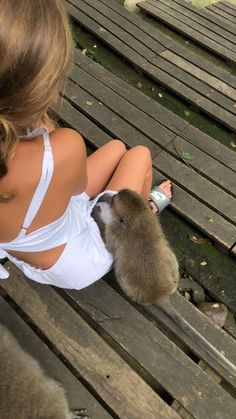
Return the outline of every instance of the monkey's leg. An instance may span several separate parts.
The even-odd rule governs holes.
[[[87,414],[87,410],[84,408],[80,408],[82,409],[73,410],[72,413],[72,419],[90,419],[90,418]]]

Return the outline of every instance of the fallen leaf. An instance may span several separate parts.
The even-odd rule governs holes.
[[[188,111],[184,111],[184,113],[186,116],[190,116],[191,113]]]
[[[86,49],[88,48],[86,48],[82,50],[82,54],[85,55],[86,55],[88,50]]]
[[[137,85],[138,88],[142,88],[143,86],[141,82],[138,82]]]
[[[163,94],[162,93],[158,93],[158,95],[161,99],[163,96]]]
[[[236,143],[234,141],[230,141],[232,142],[230,143],[233,148],[236,148]]]
[[[203,237],[190,236],[189,234],[188,239],[190,240],[197,244],[211,244],[211,241],[207,238],[201,238]]]
[[[207,219],[208,221],[213,223],[214,221],[212,217],[207,217]]]
[[[94,103],[90,101],[86,101],[86,103],[88,106],[92,106],[93,104]]]
[[[207,262],[205,261],[203,261],[199,264],[202,266],[206,266],[207,264]]]
[[[192,160],[193,158],[193,157],[189,152],[183,151],[182,153],[181,151],[181,155],[184,159],[188,160]]]

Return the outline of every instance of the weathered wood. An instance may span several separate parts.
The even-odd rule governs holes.
[[[207,72],[201,69],[197,66],[180,57],[174,53],[168,50],[161,52],[160,55],[182,69],[195,76],[197,79],[202,80],[210,86],[222,93],[230,98],[235,101],[236,99],[236,90],[227,84],[223,82],[219,83],[219,79],[211,75]],[[233,105],[231,102],[230,104],[231,108]],[[226,106],[227,109],[227,103]]]
[[[159,122],[175,133],[187,139],[187,141],[195,145],[203,151],[220,161],[226,166],[236,171],[236,165],[235,154],[234,152],[207,135],[184,120],[171,112],[167,109],[125,82],[111,73],[100,65],[87,57],[77,50],[74,50],[74,63],[98,80],[118,94],[127,101],[125,108],[129,108],[129,102],[155,120]],[[80,84],[80,79],[78,76],[78,81]],[[103,86],[101,86],[101,91],[103,91]]]
[[[197,172],[201,174],[209,180],[217,185],[223,189],[228,193],[236,197],[236,172],[233,171],[226,167],[221,163],[214,159],[210,156],[203,152],[193,145],[179,136],[177,136],[168,146],[168,150],[175,156],[181,160],[185,158],[181,157],[187,152],[192,159],[187,161],[187,164],[197,170]]]
[[[70,74],[72,81],[80,85],[81,88],[94,96],[98,101],[118,115],[125,121],[129,123],[131,127],[134,126],[139,131],[154,142],[161,146],[168,145],[175,136],[175,134],[156,121],[148,115],[126,100],[109,88],[94,78],[78,67],[72,66],[72,70]],[[139,143],[138,137],[135,144]],[[129,130],[127,129],[127,135]],[[158,137],[156,136],[158,131]]]
[[[158,43],[162,45],[171,51],[186,59],[211,74],[233,87],[236,88],[236,78],[232,75],[219,67],[208,61],[199,59],[199,55],[198,55],[183,47],[173,41],[167,36],[161,32],[156,30],[151,30],[150,25],[137,15],[132,13],[129,13],[115,1],[109,0],[101,0],[99,1],[105,4],[110,8],[129,21],[133,23],[133,25],[142,30],[142,35],[141,40],[146,39],[143,35],[148,35],[148,44],[152,49],[152,42],[151,38],[155,39]],[[234,26],[232,26],[233,29],[233,33],[235,33]],[[207,13],[211,16],[209,12]]]
[[[228,60],[235,64],[236,60],[236,55],[235,51],[227,48],[223,45],[219,43],[208,37],[205,31],[202,33],[198,31],[197,25],[192,22],[190,27],[182,21],[182,16],[176,10],[174,13],[170,13],[170,9],[162,3],[156,2],[154,3],[150,1],[146,2],[141,2],[137,5],[145,12],[150,14],[157,19],[162,21],[195,41],[201,45],[209,49],[215,53]]]
[[[234,16],[226,10],[225,12],[224,7],[224,5],[222,9],[222,3],[218,2],[220,3],[213,4],[207,7],[208,10],[215,15],[216,15],[227,22],[230,22],[231,24],[235,24],[236,21],[235,16]]]
[[[74,291],[67,292],[84,312],[91,317],[102,330],[100,333],[106,332],[114,341],[134,359],[177,400],[196,418],[201,418],[205,417],[210,418],[221,418],[223,414],[223,401],[225,397],[229,402],[229,417],[234,417],[236,406],[236,401],[230,398],[228,394],[216,384],[184,353],[164,335],[149,321],[145,318],[133,307],[110,287],[106,284],[102,282],[98,282],[78,293]],[[234,352],[236,348],[236,343],[232,340],[232,347]],[[206,319],[204,326],[209,325],[208,319]],[[205,396],[199,396],[200,391]],[[235,352],[232,355],[235,359]],[[236,381],[234,377],[234,386]],[[229,379],[232,380],[228,374]]]
[[[231,250],[231,254],[236,257],[236,241],[234,246],[233,246]]]
[[[52,110],[56,113],[57,117],[69,126],[81,133],[82,136],[86,139],[88,143],[94,147],[99,147],[103,145],[111,139],[111,135],[106,134],[106,133],[90,120],[87,118],[67,101],[65,99],[61,98],[59,103],[53,105]]]
[[[181,135],[187,139],[187,141],[195,145],[200,149],[217,160],[221,162],[226,166],[235,171],[236,171],[236,166],[235,153],[227,147],[213,139],[213,138],[204,133],[200,130],[191,125],[188,125],[181,134]]]
[[[184,22],[190,26],[196,28],[199,32],[204,34],[210,38],[215,40],[231,50],[235,51],[236,37],[235,32],[231,33],[228,29],[228,27],[223,28],[214,22],[208,19],[208,13],[206,10],[195,7],[188,3],[183,0],[158,0],[164,4],[178,13],[177,18],[180,18],[180,14]]]
[[[219,120],[232,129],[236,131],[236,119],[232,114],[235,110],[229,99],[223,96],[222,101],[227,102],[226,106],[230,111],[224,109],[219,105],[211,101],[217,100],[219,93],[217,91],[211,92],[208,88],[206,84],[202,88],[206,96],[195,92],[192,88],[192,85],[201,82],[194,78],[194,83],[190,81],[191,76],[185,72],[185,78],[180,68],[174,66],[176,75],[174,77],[170,74],[167,74],[166,69],[170,68],[169,72],[172,72],[171,64],[164,60],[159,56],[159,59],[155,58],[156,54],[148,55],[149,63],[146,55],[140,55],[144,45],[140,42],[140,48],[136,50],[138,41],[134,37],[135,45],[130,34],[127,39],[127,33],[115,22],[109,21],[109,25],[110,31],[108,31],[106,17],[88,5],[86,0],[82,4],[81,0],[70,0],[65,2],[66,7],[75,20],[80,23],[110,46],[129,61],[141,68],[143,72],[147,74],[168,88],[186,99],[205,112],[209,113],[212,117]],[[184,84],[184,79],[188,80],[189,87]],[[180,77],[182,81],[177,80],[175,77]],[[208,95],[214,97],[208,100]],[[72,2],[78,7],[75,7],[70,3]],[[152,61],[155,65],[151,65]],[[117,18],[120,16],[117,13]]]
[[[174,132],[177,133],[184,130],[189,124],[189,123],[158,103],[154,101],[148,96],[143,94],[135,88],[124,81],[94,61],[87,57],[78,50],[75,50],[73,56],[74,63],[88,73],[121,96],[151,117]]]
[[[235,242],[236,232],[236,228],[230,223],[196,198],[173,182],[174,190],[174,197],[170,205],[176,211],[207,234],[212,239],[228,250],[232,247]],[[53,108],[59,117],[73,128],[77,129],[86,139],[89,139],[89,143],[96,148],[106,142],[114,134],[108,135],[94,124],[92,121],[86,118],[70,104],[65,100],[62,101],[63,106],[54,106]],[[164,180],[163,176],[160,176],[154,168],[154,182],[159,183]],[[155,167],[158,167],[158,159],[155,163]],[[215,221],[213,223],[208,221],[211,219]],[[82,116],[82,123],[80,126],[81,118]],[[202,140],[204,144],[204,136]]]
[[[197,15],[198,15],[220,27],[227,30],[227,32],[231,32],[234,36],[235,34],[235,29],[234,27],[229,21],[225,24],[220,17],[214,16],[216,15],[211,14],[207,8],[201,8],[193,6],[191,3],[188,3],[183,0],[174,0],[178,3],[182,5],[186,8],[192,11]]]
[[[159,154],[160,148],[146,136],[130,125],[120,117],[105,106],[93,96],[83,90],[76,84],[68,80],[65,90],[65,96],[80,110],[93,120],[98,121],[99,125],[105,128],[105,131],[110,134],[113,138],[117,138],[121,139],[130,147],[140,144],[148,146],[153,157]]]
[[[111,418],[110,414],[101,406],[98,402],[80,382],[64,365],[50,349],[45,344],[0,296],[0,323],[6,327],[14,336],[24,350],[31,354],[40,364],[44,371],[52,378],[61,383],[66,391],[66,395],[71,409],[82,407],[86,408],[89,415],[92,417],[100,419]]]
[[[155,419],[157,411],[160,418],[177,418],[178,416],[143,380],[82,318],[79,314],[74,311],[51,287],[34,283],[24,278],[23,274],[11,267],[11,279],[0,284],[22,309],[33,321],[73,367],[90,385],[99,396],[110,408],[115,414],[122,418],[133,419],[142,416]]]
[[[221,10],[219,11],[223,11],[230,16],[235,18],[236,21],[236,11],[233,5],[234,4],[223,2],[217,2],[214,6],[216,7],[214,8]]]
[[[161,173],[171,179],[184,189],[190,193],[211,208],[217,213],[236,226],[236,216],[235,212],[236,200],[214,184],[210,182],[184,163],[180,161],[163,151],[153,162]]]
[[[200,333],[204,336],[206,340],[212,343],[220,352],[223,351],[232,363],[236,364],[236,341],[221,329],[214,325],[208,317],[207,317],[191,303],[187,301],[184,297],[176,293],[171,298],[171,303],[176,310],[180,313],[182,317],[186,320]],[[200,358],[214,369],[221,378],[218,381],[222,378],[236,388],[236,381],[231,375],[229,369],[227,372],[217,363],[211,359],[209,357],[196,341],[191,340],[175,323],[171,321],[165,313],[159,308],[155,306],[146,307],[147,312],[151,313],[153,319],[156,319],[164,325],[166,330],[167,328],[194,353]]]

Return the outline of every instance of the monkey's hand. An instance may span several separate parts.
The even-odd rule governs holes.
[[[99,228],[101,236],[104,242],[105,234],[105,224],[102,218],[101,214],[101,210],[99,206],[97,205],[95,205],[92,211],[91,216],[92,216],[94,220],[97,224]]]
[[[90,416],[87,415],[87,410],[85,408],[81,408],[81,409],[74,410],[70,413],[72,414],[71,419],[90,419]]]

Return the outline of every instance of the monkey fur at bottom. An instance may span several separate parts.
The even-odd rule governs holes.
[[[170,303],[169,298],[177,289],[179,278],[179,269],[177,260],[166,239],[158,218],[153,214],[147,201],[136,192],[128,189],[123,189],[115,195],[103,194],[91,214],[97,223],[106,246],[114,258],[114,269],[117,280],[124,292],[134,301],[141,304],[157,304],[189,337],[198,342],[202,348],[236,378],[236,365],[226,358],[189,323],[182,317]]]
[[[36,360],[23,350],[15,339],[6,328],[0,325],[0,419],[87,419],[85,408],[74,412],[70,411],[68,405],[63,388],[52,379],[46,376]]]

